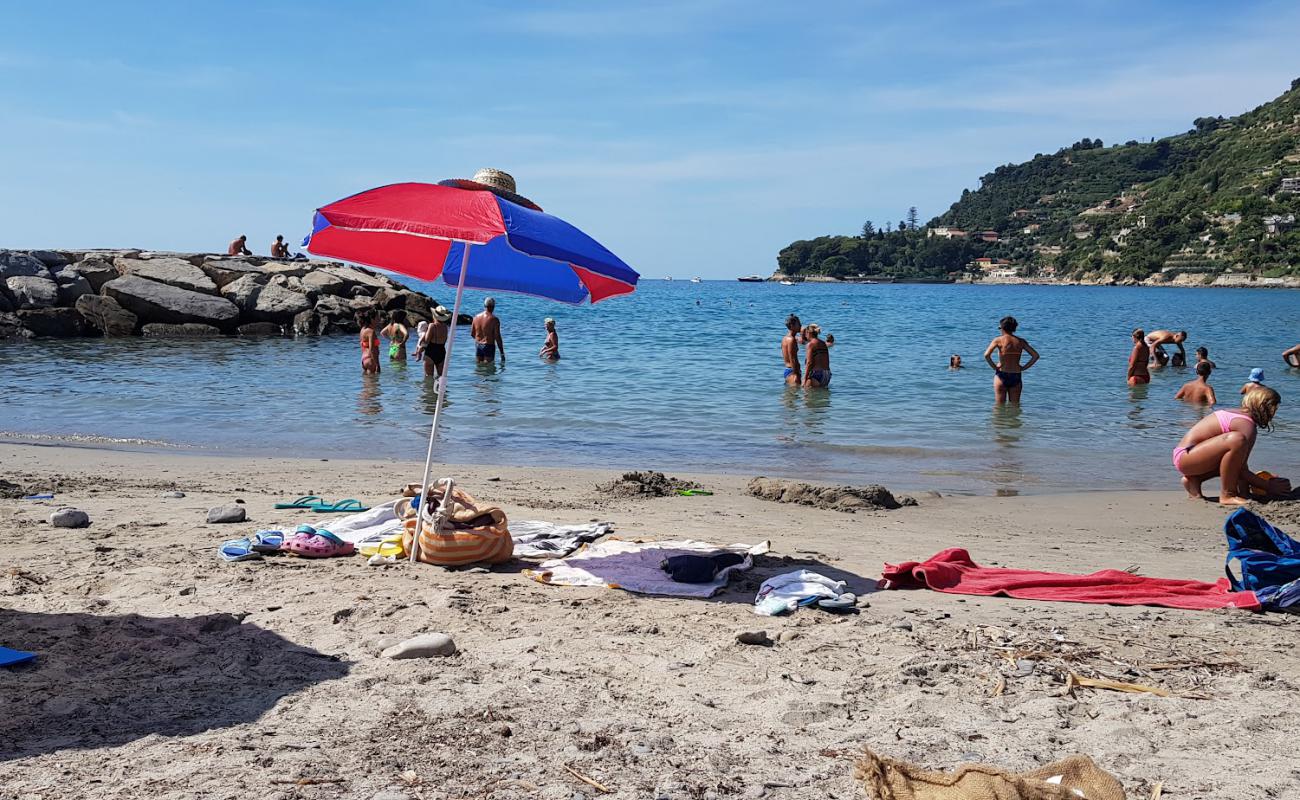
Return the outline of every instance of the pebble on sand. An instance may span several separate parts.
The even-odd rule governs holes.
[[[53,527],[72,528],[80,528],[89,526],[90,518],[86,511],[70,507],[65,507],[57,510],[51,514],[50,523]]]
[[[772,643],[765,630],[739,631],[735,637],[737,642],[741,644],[770,646]]]
[[[244,506],[232,504],[232,505],[221,506],[212,508],[208,511],[207,520],[208,524],[225,523],[237,523],[246,521],[246,510]]]
[[[381,657],[393,660],[451,656],[457,653],[456,645],[450,636],[440,633],[431,633],[413,637],[388,648],[381,653]]]

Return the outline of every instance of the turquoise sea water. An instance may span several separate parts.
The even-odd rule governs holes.
[[[1177,488],[1168,454],[1184,429],[1203,412],[1171,399],[1191,370],[1157,370],[1149,387],[1127,388],[1125,371],[1132,327],[1188,329],[1190,349],[1205,344],[1219,367],[1212,380],[1222,400],[1232,402],[1251,368],[1259,365],[1284,398],[1275,432],[1262,436],[1251,466],[1300,477],[1300,370],[1285,369],[1279,352],[1300,341],[1300,293],[1247,290],[937,285],[798,285],[646,280],[634,296],[577,308],[509,295],[498,297],[509,359],[505,368],[476,367],[467,336],[455,348],[439,452],[446,461],[785,475],[984,494],[1102,488]],[[175,341],[97,339],[0,343],[5,388],[0,395],[0,432],[28,435],[74,435],[146,440],[223,453],[422,459],[435,394],[418,365],[385,367],[377,380],[361,376],[355,336],[322,339]],[[831,390],[786,389],[779,349],[784,317],[791,311],[835,334]],[[1017,315],[1021,332],[1044,357],[1026,376],[1022,409],[993,409],[990,371],[980,358],[1001,316]],[[545,315],[558,319],[563,360],[555,365],[538,361]],[[421,287],[450,306],[452,290],[439,285]],[[949,354],[963,354],[967,369],[948,371]],[[478,310],[482,294],[466,292],[467,310]]]

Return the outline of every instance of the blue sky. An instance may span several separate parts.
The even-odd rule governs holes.
[[[928,220],[998,164],[1023,160],[1088,136],[1109,142],[1181,132],[1198,116],[1239,113],[1281,93],[1300,72],[1300,5],[1293,2],[950,2],[764,3],[705,0],[617,3],[43,2],[0,1],[6,43],[0,58],[0,246],[133,247],[212,251],[243,232],[261,252],[278,232],[298,242],[318,205],[378,184],[469,175],[480,165],[512,171],[526,196],[587,230],[646,275],[725,277],[773,270],[777,251],[793,239],[856,231],[865,219],[897,221],[914,204]]]

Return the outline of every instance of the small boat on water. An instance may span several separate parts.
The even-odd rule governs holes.
[[[750,276],[739,277],[737,280],[741,282],[763,282],[766,280],[764,278],[758,275],[748,275]]]
[[[695,284],[702,283],[702,279],[698,277],[694,277],[690,279],[690,282]]]
[[[784,286],[794,286],[796,282],[788,280],[783,280],[779,283]]]
[[[671,282],[673,280],[672,276],[665,276],[662,280],[667,281]]]

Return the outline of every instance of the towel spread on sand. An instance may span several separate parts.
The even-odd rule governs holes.
[[[877,755],[868,749],[856,764],[855,777],[860,781],[867,796],[873,800],[1080,800],[1125,800],[1125,794],[1119,781],[1085,756],[1075,755],[1027,772],[1015,773],[989,765],[977,764],[964,765],[951,772],[929,771],[910,763]]]
[[[514,546],[515,558],[552,558],[566,556],[583,544],[594,541],[612,532],[614,528],[613,523],[604,522],[575,525],[558,525],[544,521],[527,520],[511,523],[510,527]]]
[[[731,573],[752,569],[754,556],[768,552],[770,545],[766,540],[756,545],[736,544],[723,546],[692,540],[637,542],[614,539],[608,539],[588,546],[574,556],[542,562],[535,570],[524,570],[527,576],[540,582],[554,585],[616,588],[643,594],[706,598],[724,590]],[[671,556],[684,554],[707,555],[721,552],[732,552],[744,556],[743,562],[723,569],[710,583],[685,583],[674,581],[662,568],[663,561]]]
[[[1021,599],[1124,605],[1146,605],[1195,610],[1234,607],[1259,611],[1260,603],[1253,592],[1231,592],[1226,578],[1210,583],[1190,580],[1144,577],[1117,570],[1104,570],[1086,575],[1077,575],[981,566],[975,563],[964,548],[949,548],[922,562],[907,562],[885,566],[882,575],[885,589],[927,588],[946,593],[987,596],[998,595]]]

